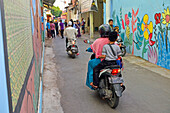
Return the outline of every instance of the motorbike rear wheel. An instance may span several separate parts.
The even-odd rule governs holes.
[[[72,57],[73,59],[77,56],[73,53],[71,57]]]
[[[126,53],[126,48],[121,48],[122,56],[124,57]]]
[[[119,102],[119,98],[116,94],[115,91],[111,99],[108,99],[107,101],[110,107],[114,109],[118,106]]]

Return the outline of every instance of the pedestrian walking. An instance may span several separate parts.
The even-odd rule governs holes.
[[[50,23],[48,19],[46,24],[47,34],[47,38],[50,38],[51,37],[50,28]]]
[[[80,23],[78,19],[76,22],[76,28],[78,31],[78,35],[77,36],[78,38],[81,37],[80,28]]]
[[[82,20],[82,25],[81,23],[82,27],[82,31],[84,35],[85,33],[85,21],[83,17]]]
[[[58,28],[58,21],[56,19],[54,24],[55,24],[56,35],[60,34],[59,33]]]
[[[65,25],[65,29],[67,26],[67,20],[65,20],[65,24],[64,22]]]
[[[60,20],[60,31],[62,39],[64,38],[64,34],[63,36],[64,30],[64,23],[63,25],[62,20]]]
[[[50,26],[52,38],[55,38],[55,25],[51,20],[50,25]]]
[[[88,30],[88,34],[90,35],[90,18],[88,16],[87,26]]]

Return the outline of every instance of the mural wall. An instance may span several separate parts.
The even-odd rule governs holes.
[[[2,24],[1,15],[1,5],[3,4],[0,4],[0,104],[1,108],[0,109],[0,113],[8,113],[9,111],[8,100],[7,85],[5,66],[5,58],[4,53],[3,38]]]
[[[4,2],[4,14],[6,30],[6,37],[7,53],[5,53],[8,58],[8,63],[9,67],[7,67],[10,74],[6,76],[9,77],[9,82],[8,93],[10,93],[10,99],[9,104],[11,107],[10,112],[19,113],[37,113],[39,88],[40,69],[41,61],[42,42],[41,33],[42,35],[41,26],[41,12],[40,1],[38,0],[3,0]]]
[[[150,1],[144,0],[130,0],[126,1],[122,0],[112,0],[111,9],[111,17],[113,20],[115,25],[119,26],[120,31],[121,31],[120,35],[123,39],[124,43],[127,47],[127,51],[133,55],[142,57],[142,58],[147,60],[150,62],[158,65],[165,68],[170,69],[170,1],[168,0],[148,0]]]

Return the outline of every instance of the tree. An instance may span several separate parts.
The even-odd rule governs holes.
[[[53,6],[51,9],[51,12],[56,18],[61,16],[62,12],[62,10],[59,10],[61,9],[57,6],[58,7]]]

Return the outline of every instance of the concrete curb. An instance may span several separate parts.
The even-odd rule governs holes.
[[[41,76],[40,77],[40,81],[39,94],[38,108],[38,113],[42,113],[42,97],[43,87],[42,83],[43,85],[43,76],[44,64],[44,60],[45,46],[45,42],[43,42],[42,45],[43,45],[42,48],[43,48],[42,53],[41,68],[40,74]]]
[[[54,54],[52,46],[52,39],[47,39],[46,42],[45,49],[45,53],[44,58],[45,56],[44,63],[44,67],[43,84],[43,102],[42,107],[43,113],[64,113],[62,106],[61,108],[61,103],[60,101],[61,95],[59,91],[59,89],[57,85],[57,81],[58,73],[56,69],[56,63],[54,61],[55,54]]]
[[[139,66],[151,71],[159,74],[164,77],[169,78],[170,78],[170,70],[166,69],[155,64],[149,62],[139,57],[131,55],[132,54],[127,54],[126,56],[128,57],[123,57],[123,60],[127,60],[128,62]]]

